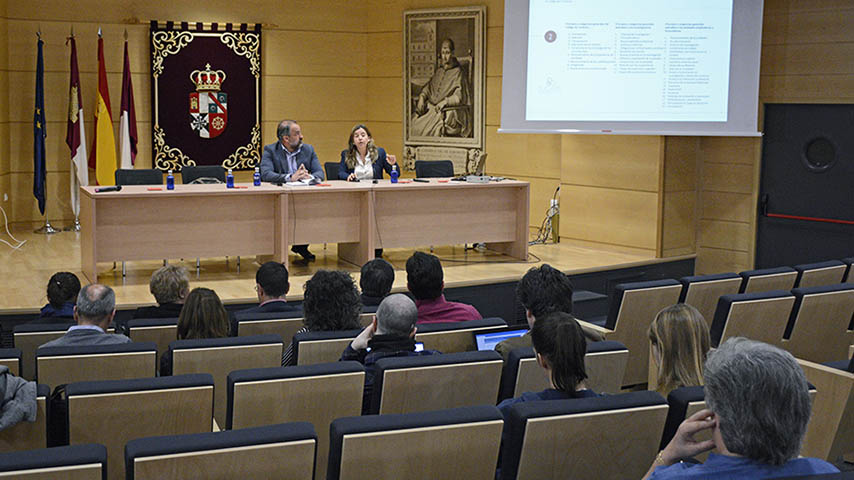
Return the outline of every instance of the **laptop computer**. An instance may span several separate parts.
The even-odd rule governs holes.
[[[474,333],[474,337],[477,348],[478,351],[489,350],[494,350],[497,344],[509,338],[521,336],[528,332],[528,328],[524,326],[511,326],[509,327],[504,327],[499,329],[491,330],[485,333]]]

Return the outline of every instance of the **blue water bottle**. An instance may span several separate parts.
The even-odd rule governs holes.
[[[253,176],[253,180],[254,186],[260,186],[261,184],[261,178],[260,174],[259,167],[255,167]]]
[[[174,180],[173,171],[168,169],[168,173],[166,179],[166,186],[167,190],[174,190]]]
[[[391,183],[398,183],[399,173],[397,168],[397,164],[392,166],[392,170],[390,173],[390,177]]]
[[[234,188],[234,176],[232,170],[233,169],[228,169],[226,177],[226,184],[227,188]]]

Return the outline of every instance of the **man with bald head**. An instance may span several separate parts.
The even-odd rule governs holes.
[[[77,324],[70,327],[64,336],[42,345],[38,348],[48,347],[122,344],[132,342],[127,336],[119,334],[108,334],[106,331],[115,314],[115,293],[110,287],[99,284],[89,284],[80,290],[74,310],[74,318]]]
[[[402,294],[394,294],[386,297],[380,304],[371,325],[367,326],[345,349],[340,359],[341,361],[350,360],[358,361],[364,365],[366,370],[363,403],[363,413],[367,413],[370,402],[376,369],[376,362],[381,358],[426,355],[441,353],[434,350],[415,351],[415,344],[416,322],[418,318],[418,309],[410,298]]]

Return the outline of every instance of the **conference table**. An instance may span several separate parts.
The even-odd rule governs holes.
[[[373,257],[375,249],[486,242],[488,248],[522,260],[527,259],[529,202],[529,183],[507,180],[482,184],[433,179],[425,183],[402,180],[394,185],[387,179],[376,182],[348,182],[335,180],[312,186],[290,186],[239,184],[229,190],[224,184],[176,185],[173,191],[161,186],[123,186],[122,191],[98,192],[91,186],[80,187],[81,269],[91,282],[97,281],[97,262],[104,262],[246,255],[272,256],[275,261],[286,263],[290,244],[338,243],[338,257],[359,266]]]

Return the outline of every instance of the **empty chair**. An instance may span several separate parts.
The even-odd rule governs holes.
[[[495,406],[480,406],[409,414],[351,417],[336,419],[330,427],[330,448],[327,480],[357,480],[387,478],[455,478],[471,480],[490,480],[494,479],[503,423],[501,415]]]
[[[808,381],[816,387],[817,394],[812,406],[812,413],[801,451],[802,456],[816,457],[832,462],[839,462],[842,456],[854,452],[854,372],[846,371],[804,360],[798,359],[799,364],[803,370]]]
[[[776,290],[789,290],[794,288],[798,274],[792,267],[778,267],[774,268],[745,271],[738,273],[742,278],[742,282],[739,293],[752,293]]]
[[[222,166],[212,165],[206,166],[186,166],[182,167],[182,182],[185,184],[193,183],[200,179],[214,179],[220,181],[217,183],[225,183],[225,171]],[[213,183],[211,182],[203,182],[206,183]]]
[[[329,426],[334,419],[361,414],[365,372],[364,367],[358,362],[347,361],[313,365],[235,371],[228,375],[228,401],[226,428],[236,429],[294,421],[310,422],[317,429],[317,448],[315,476],[318,480],[326,478],[329,441]]]
[[[795,285],[799,288],[803,288],[841,283],[844,279],[847,267],[844,263],[838,260],[832,260],[828,261],[808,264],[795,265],[794,268],[797,272],[797,277]]]
[[[171,371],[162,371],[161,374],[172,374],[176,375],[196,373],[208,373],[213,375],[215,386],[214,416],[218,425],[225,425],[225,417],[227,397],[226,386],[227,375],[234,370],[280,366],[283,348],[282,338],[277,335],[256,335],[258,336],[205,339],[177,340],[170,344],[166,353],[171,359]]]
[[[680,424],[687,418],[706,407],[704,388],[703,386],[692,386],[688,387],[679,387],[670,392],[667,398],[669,409],[659,449],[664,449],[674,436]],[[698,441],[703,441],[711,438],[711,431],[703,431],[694,438]],[[702,460],[704,460],[708,453],[704,453]]]
[[[782,347],[783,336],[795,299],[791,292],[778,290],[765,292],[728,295],[722,296],[719,300],[710,331],[711,346],[716,347],[726,339],[732,337],[744,337]]]
[[[35,422],[22,421],[4,430],[0,431],[0,452],[6,452],[37,449],[47,447],[47,402],[50,395],[50,387],[43,384],[37,385],[36,400],[36,418]],[[0,467],[4,463],[0,461]],[[0,477],[4,476],[0,473]]]
[[[207,374],[177,376],[142,379],[73,383],[66,386],[67,426],[68,443],[72,445],[87,443],[100,443],[107,446],[109,479],[114,480],[124,478],[123,453],[125,445],[129,440],[150,436],[210,432],[212,427],[212,414],[214,385],[212,377]]]
[[[854,261],[854,257],[849,257],[841,259],[844,265],[845,263],[846,269],[844,278],[843,282],[849,282],[854,279],[851,273],[851,266]]]
[[[837,284],[805,288],[797,288],[792,290],[795,300],[787,325],[782,346],[797,358],[821,363],[847,357],[849,342],[847,336],[850,321],[854,315],[854,284]]]
[[[128,442],[125,451],[126,480],[181,480],[189,478],[203,478],[209,480],[245,478],[281,478],[311,480],[314,466],[316,435],[311,423],[295,422],[231,431],[142,438]]]
[[[417,160],[415,163],[415,169],[416,177],[421,178],[448,177],[454,176],[454,167],[451,160],[441,160],[431,161]]]
[[[584,363],[588,377],[585,382],[588,388],[594,392],[614,394],[620,392],[625,368],[629,355],[628,349],[620,342],[612,341],[588,342]],[[520,396],[523,392],[535,392],[550,388],[549,380],[543,370],[537,363],[535,352],[531,346],[512,350],[503,368],[499,396],[499,401]]]
[[[337,180],[339,171],[339,162],[324,162],[324,168],[327,180]]]
[[[320,363],[327,363],[336,361],[340,359],[342,353],[347,346],[361,331],[360,329],[352,329],[354,330],[304,332],[294,335],[292,344],[294,354],[297,360],[297,365],[310,365]]]
[[[0,478],[11,478],[23,480],[54,480],[58,478],[80,480],[102,480],[106,478],[107,460],[107,451],[103,445],[95,444],[86,444],[10,453],[0,454]]]
[[[474,351],[447,354],[405,357],[390,357],[381,359],[376,362],[376,372],[370,398],[370,413],[390,414],[399,413],[409,413],[474,405],[493,404],[497,396],[503,362],[502,357],[496,351]]]
[[[496,317],[480,319],[458,322],[448,322],[417,325],[416,341],[424,343],[424,348],[435,350],[445,353],[451,353],[477,350],[474,334],[483,333],[508,326],[503,319]]]
[[[155,319],[132,319],[127,322],[128,336],[135,342],[151,342],[156,345],[158,358],[168,349],[168,345],[173,341],[177,340],[177,318],[157,318]]]
[[[22,354],[21,350],[17,348],[4,348],[0,350],[0,365],[8,366],[10,373],[16,376],[21,376],[20,371],[21,370]]]
[[[710,327],[719,298],[725,294],[738,294],[742,279],[738,274],[732,273],[682,277],[679,282],[684,286],[678,302],[689,304],[699,310]]]
[[[163,184],[163,173],[157,169],[117,169],[115,172],[115,179],[116,185],[159,185]]]
[[[38,349],[36,359],[36,375],[40,383],[54,386],[76,382],[103,380],[115,380],[151,377],[156,375],[157,352],[155,343],[146,342],[112,345],[77,346],[63,347],[43,347]]]
[[[617,284],[611,297],[607,316],[579,321],[584,327],[600,332],[608,340],[619,341],[630,350],[622,385],[632,385],[648,382],[648,357],[649,353],[648,328],[654,317],[661,309],[677,303],[683,286],[675,280],[666,279],[654,281]]]
[[[505,419],[505,442],[502,447],[501,479],[568,479],[641,478],[648,469],[650,461],[656,455],[668,409],[666,402],[657,392],[641,391],[603,397],[518,403],[512,406],[509,414]]]
[[[35,379],[35,355],[38,347],[49,341],[62,337],[73,323],[58,323],[56,324],[26,324],[14,326],[13,331],[14,343],[15,347],[21,350],[22,356],[20,376],[29,380]]]
[[[245,336],[267,334],[276,334],[280,335],[282,339],[290,340],[304,326],[303,315],[301,311],[295,312],[273,312],[267,313],[235,312],[234,317],[236,323],[235,328],[238,336]]]

